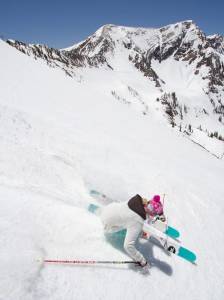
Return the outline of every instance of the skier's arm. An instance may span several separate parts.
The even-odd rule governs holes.
[[[128,226],[126,235],[124,243],[124,248],[126,251],[134,261],[137,261],[141,263],[142,265],[146,264],[146,260],[142,254],[136,249],[135,244],[142,230],[142,225],[139,221],[138,223],[135,223],[129,226]]]

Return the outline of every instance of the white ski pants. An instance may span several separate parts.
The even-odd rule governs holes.
[[[127,229],[127,231],[124,243],[124,249],[134,261],[141,262],[143,265],[146,261],[143,255],[136,249],[135,245],[138,238],[142,230],[144,220],[137,214],[128,207],[127,203],[111,203],[102,209],[101,215],[101,219],[104,226],[104,230],[107,232],[115,232],[123,229]]]

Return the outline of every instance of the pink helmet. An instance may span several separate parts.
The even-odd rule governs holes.
[[[149,213],[150,214],[155,215],[159,215],[163,214],[163,206],[161,202],[160,201],[160,197],[159,195],[155,195],[150,201],[147,207],[147,209]]]

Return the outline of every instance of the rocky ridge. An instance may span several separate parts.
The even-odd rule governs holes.
[[[165,113],[170,124],[175,127],[191,136],[194,127],[204,132],[210,137],[214,137],[220,140],[224,140],[224,134],[223,130],[224,120],[224,36],[218,35],[206,36],[194,22],[190,20],[155,29],[153,28],[137,28],[117,26],[111,24],[103,26],[90,36],[84,41],[69,48],[60,50],[48,47],[44,45],[32,45],[23,43],[18,41],[9,40],[6,42],[25,54],[31,56],[35,59],[42,59],[51,67],[60,68],[68,75],[72,77],[76,77],[78,70],[89,68],[101,68],[112,71],[120,69],[117,62],[122,56],[122,63],[127,66],[131,64],[135,68],[139,71],[157,88],[159,96],[156,97],[155,101],[160,104]],[[167,89],[167,81],[160,74],[160,68],[170,60],[174,65],[178,63],[183,64],[184,68],[190,75],[192,82],[198,82],[201,93],[204,95],[206,105],[196,104],[194,108],[188,103],[184,103],[180,96],[175,89]],[[207,124],[203,125],[190,124],[186,117],[190,112],[192,116],[196,120],[200,114],[206,117],[215,119],[216,125],[209,128]],[[130,101],[119,95],[117,91],[112,88],[111,93],[117,100],[122,99],[123,103],[130,104]],[[147,109],[144,113],[148,113],[149,109],[148,104],[141,97],[139,91],[136,91],[138,97]]]

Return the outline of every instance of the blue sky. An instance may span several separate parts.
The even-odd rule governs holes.
[[[159,27],[180,21],[192,19],[206,34],[218,33],[224,35],[224,0],[214,0],[210,1],[194,0],[153,0],[155,1],[147,0],[113,0],[109,1],[95,0],[81,0],[77,1],[67,0],[54,1],[50,0],[12,0],[0,1],[0,36],[4,38],[10,38],[19,40],[30,43],[39,43],[46,44],[53,47],[60,48],[66,47],[84,39],[96,31],[101,26],[107,24],[112,24],[138,27]]]

